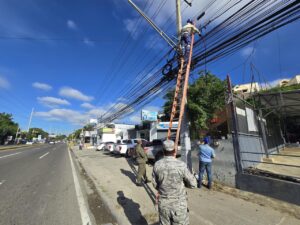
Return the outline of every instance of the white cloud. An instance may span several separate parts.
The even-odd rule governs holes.
[[[85,45],[93,47],[95,44],[94,42],[89,39],[85,37],[83,40],[84,44],[87,44]]]
[[[129,117],[129,121],[133,123],[137,124],[141,123],[141,116],[136,115],[132,115],[134,116]]]
[[[161,107],[155,106],[147,106],[142,109],[144,109],[150,111],[157,112],[161,111]]]
[[[93,96],[89,96],[84,94],[78,90],[68,87],[64,87],[60,89],[59,94],[61,96],[68,98],[79,100],[87,102],[91,101],[95,98]]]
[[[31,85],[35,88],[40,89],[46,91],[48,91],[52,89],[52,86],[51,86],[47,84],[38,82],[35,82]]]
[[[138,22],[139,18],[136,18],[132,19],[125,19],[123,22],[127,31],[130,33],[133,39],[137,40],[138,36],[141,34],[143,29],[137,29],[136,25]]]
[[[63,121],[68,122],[75,125],[82,125],[86,124],[89,119],[90,119],[89,115],[80,113],[80,112],[74,110],[68,109],[53,109],[47,112],[35,112],[35,116],[43,118],[47,120]]]
[[[35,112],[34,116],[40,117],[47,120],[56,121],[62,121],[75,125],[80,125],[80,126],[84,125],[92,118],[97,118],[99,117],[107,111],[103,109],[105,108],[98,107],[100,108],[95,108],[90,110],[86,112],[62,108],[61,109],[59,108],[53,109],[49,111],[44,112],[46,111]]]
[[[91,110],[87,112],[88,115],[96,117],[100,117],[102,115],[107,111],[102,108],[93,108],[95,109],[91,109]]]
[[[70,105],[70,104],[67,100],[53,97],[46,96],[48,97],[38,97],[37,99],[39,103],[45,106],[52,108],[62,105],[67,106],[65,105]]]
[[[72,20],[68,20],[67,23],[67,27],[72,30],[77,30],[78,28],[76,23]]]
[[[89,103],[85,102],[86,103],[82,103],[80,106],[84,108],[91,109],[95,108],[95,106]]]
[[[2,76],[0,76],[0,89],[9,89],[11,85],[10,84],[8,80]]]
[[[241,55],[246,58],[250,56],[252,53],[254,55],[256,51],[257,50],[253,47],[249,46],[244,48],[241,50]]]

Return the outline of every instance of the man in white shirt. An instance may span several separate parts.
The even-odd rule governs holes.
[[[189,55],[191,44],[191,35],[197,33],[200,35],[200,32],[193,23],[193,22],[190,18],[189,20],[188,18],[187,23],[181,30],[181,44],[182,50],[184,57],[188,57]]]

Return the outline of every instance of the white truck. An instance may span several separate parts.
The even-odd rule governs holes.
[[[126,157],[135,155],[134,151],[135,149],[136,144],[137,146],[137,140],[139,139],[130,139],[126,140],[117,140],[117,142],[114,153],[116,154],[125,155]],[[148,142],[146,140],[142,139],[142,145],[144,145]]]

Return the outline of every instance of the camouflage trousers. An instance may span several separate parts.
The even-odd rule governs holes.
[[[148,180],[146,172],[146,163],[139,163],[138,166],[137,182],[137,183],[141,183],[142,179],[143,177],[145,181],[149,181]]]
[[[160,225],[189,225],[189,217],[188,213],[187,200],[185,199],[159,199],[158,205],[159,213],[159,217]]]

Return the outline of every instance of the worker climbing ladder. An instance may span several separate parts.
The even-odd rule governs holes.
[[[175,143],[175,153],[176,155],[179,140],[180,136],[180,131],[183,135],[181,136],[184,137],[184,149],[186,153],[190,150],[190,141],[188,133],[188,122],[185,115],[186,107],[186,100],[190,71],[192,56],[194,40],[194,32],[191,32],[191,41],[189,46],[186,42],[185,56],[182,54],[181,41],[186,41],[187,36],[181,37],[182,34],[186,35],[186,31],[182,33],[181,8],[181,0],[176,0],[176,9],[177,29],[178,39],[175,41],[170,37],[151,20],[136,4],[131,1],[133,0],[128,0],[129,4],[143,17],[176,52],[175,57],[179,55],[178,71],[177,80],[173,102],[170,123],[169,122],[168,139],[172,138],[171,137],[171,132],[172,126],[174,121],[178,120],[178,126],[176,134]],[[191,2],[188,0],[184,0],[190,7],[192,6]],[[203,13],[197,17],[197,20],[204,16],[205,13]],[[191,167],[186,159],[184,160],[190,169]],[[190,20],[187,22],[192,24],[194,23]],[[193,27],[192,30],[198,30],[197,28]],[[188,58],[187,63],[185,63],[185,58]],[[179,116],[177,119],[176,117],[179,111]],[[191,30],[191,25],[187,27]],[[190,51],[187,50],[190,45]],[[201,33],[198,31],[199,35]],[[170,70],[171,74],[173,72]],[[183,76],[184,71],[185,75]]]
[[[180,56],[180,66],[177,78],[177,81],[174,95],[170,119],[168,131],[168,139],[172,138],[171,137],[171,132],[173,124],[174,121],[178,120],[178,124],[175,141],[175,156],[178,149],[178,144],[179,142],[181,125],[183,120],[187,98],[188,80],[189,82],[190,69],[192,58],[193,49],[194,41],[194,35],[192,32],[191,39],[191,44],[186,67],[184,61],[184,56]],[[182,74],[184,69],[185,65],[185,75],[183,77]],[[179,115],[177,119],[176,114],[177,116],[179,111]]]

